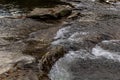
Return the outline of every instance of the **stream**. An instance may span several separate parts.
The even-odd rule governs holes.
[[[41,78],[44,80],[49,80],[48,77],[52,80],[120,80],[120,0],[64,0],[58,1],[53,0],[49,1],[45,0],[5,0],[0,0],[0,75],[0,80],[41,80]],[[66,15],[61,11],[65,9],[69,8],[70,14]],[[26,17],[26,15],[32,11],[32,17]],[[56,20],[56,15],[61,17]],[[66,7],[65,3],[69,3]],[[61,9],[60,13],[58,9]],[[47,23],[46,19],[49,19]],[[55,14],[50,15],[54,12]],[[39,19],[40,17],[43,21]],[[59,4],[59,6],[55,6]],[[37,13],[37,15],[33,13]],[[70,3],[72,6],[71,8]]]
[[[49,8],[54,7],[59,4],[64,5],[62,4],[66,4],[64,2],[60,2],[59,0],[58,1],[52,0],[47,1],[49,0],[33,0],[35,1],[31,0],[23,0],[25,1],[17,0],[8,0],[10,1],[6,0],[0,0],[0,18],[11,17],[20,16],[24,16],[34,9],[37,8]]]
[[[80,12],[82,16],[81,16],[74,20],[67,23],[69,24],[65,25],[64,26],[64,27],[59,30],[54,38],[54,40],[52,43],[53,46],[60,45],[64,46],[68,51],[64,57],[60,58],[55,64],[52,68],[49,74],[49,76],[51,79],[52,80],[120,80],[120,36],[119,38],[120,32],[120,6],[119,2],[117,3],[108,4],[100,3],[96,1],[92,0],[80,0],[72,1],[67,0],[72,4],[75,5],[75,11]]]

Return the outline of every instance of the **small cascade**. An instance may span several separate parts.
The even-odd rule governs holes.
[[[63,58],[59,59],[53,67],[51,71],[50,72],[49,77],[50,75],[51,80],[102,80],[100,79],[105,80],[114,80],[112,79],[116,80],[120,79],[119,74],[120,76],[120,72],[118,72],[120,65],[120,52],[114,52],[107,50],[104,49],[100,46],[96,45],[92,50],[91,52],[87,52],[87,51],[82,49],[77,51],[69,51]],[[100,43],[104,45],[107,44],[105,43]],[[108,41],[106,42],[111,42],[112,41]],[[112,43],[113,45],[115,44],[113,43]],[[117,42],[116,40],[115,42]],[[108,44],[110,43],[107,43]]]
[[[120,67],[120,39],[118,35],[120,30],[119,28],[120,24],[119,25],[120,21],[119,15],[120,11],[120,7],[118,4],[118,2],[113,4],[100,3],[96,0],[89,0],[83,1],[80,0],[71,2],[73,1],[69,2],[74,4],[76,9],[77,10],[84,16],[81,16],[74,21],[71,21],[66,27],[66,25],[58,31],[52,43],[52,45],[61,45],[65,47],[68,51],[64,57],[60,58],[53,66],[49,74],[50,79],[53,80],[119,80],[120,78],[120,71],[119,73]],[[78,1],[81,1],[82,2],[78,2]],[[85,8],[83,9],[80,8]]]

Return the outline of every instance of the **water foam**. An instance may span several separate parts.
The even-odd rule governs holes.
[[[102,49],[100,46],[96,46],[96,47],[92,49],[92,54],[97,57],[99,58],[103,57],[109,59],[116,61],[120,61],[120,52],[114,52],[114,53],[107,50]]]
[[[65,38],[65,34],[69,32],[69,30],[67,30],[71,27],[66,27],[59,29],[59,30],[54,38],[55,39]]]
[[[50,44],[54,45],[58,45],[62,43],[68,42],[69,43],[73,43],[74,42],[79,43],[83,41],[85,37],[85,36],[89,35],[89,32],[84,32],[82,31],[78,32],[73,32],[75,31],[71,28],[73,27],[67,26],[69,27],[65,27],[60,29],[59,30],[54,38],[54,41]],[[74,31],[71,31],[72,30]]]

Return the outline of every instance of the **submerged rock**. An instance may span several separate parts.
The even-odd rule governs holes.
[[[39,63],[34,61],[34,62],[26,64],[23,63],[25,63],[24,61],[20,61],[16,63],[15,62],[14,68],[12,68],[6,72],[0,75],[0,79],[3,80],[15,79],[16,80],[50,80],[48,76],[48,72],[49,72],[52,66],[58,59],[64,55],[66,51],[64,50],[62,46],[56,46],[58,47],[54,47],[50,49],[49,50],[46,54],[42,56],[42,57],[39,61]]]
[[[0,80],[7,80],[11,79],[20,80],[37,80],[39,79],[38,74],[39,72],[34,72],[34,70],[36,71],[36,69],[39,70],[38,67],[38,60],[41,59],[42,56],[45,55],[46,52],[48,52],[48,49],[47,49],[50,45],[50,43],[52,40],[54,36],[54,35],[59,28],[58,26],[59,26],[62,24],[60,20],[59,23],[55,21],[56,22],[50,23],[40,22],[29,19],[13,19],[3,18],[1,19],[0,20],[1,25],[0,30],[0,51],[1,49],[0,56],[0,76]],[[27,71],[26,68],[23,67],[27,67]],[[34,74],[36,75],[31,75]],[[35,65],[37,66],[34,66]],[[46,74],[47,76],[47,73]]]

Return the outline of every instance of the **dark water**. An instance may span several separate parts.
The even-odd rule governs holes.
[[[48,8],[53,7],[59,4],[61,5],[65,4],[65,3],[58,0],[0,0],[0,16],[1,18],[6,17],[16,16],[17,15],[18,16],[22,14],[27,13],[37,7],[38,8]]]
[[[22,8],[29,8],[30,9],[36,7],[53,7],[58,4],[63,4],[65,3],[58,1],[60,0],[0,0],[0,3],[3,4],[11,4],[16,5]]]

